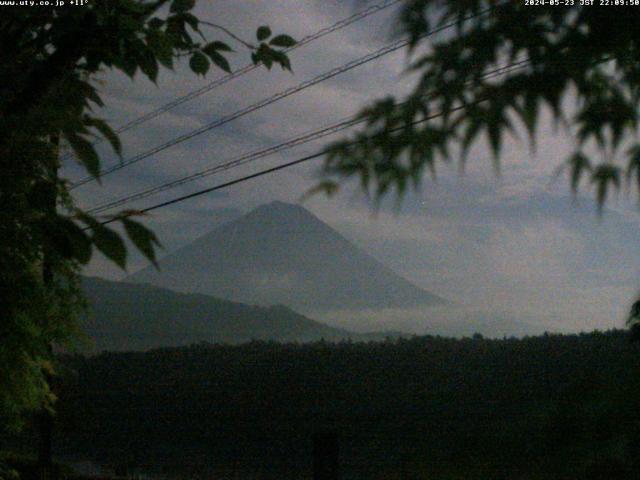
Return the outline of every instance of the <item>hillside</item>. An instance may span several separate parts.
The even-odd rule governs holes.
[[[417,287],[360,249],[303,207],[279,202],[274,202],[258,208],[237,220],[225,224],[161,260],[159,271],[150,266],[130,276],[127,280],[138,283],[148,283],[183,292],[196,292],[236,301],[267,306],[282,304],[307,314],[330,310],[353,309],[373,309],[437,305],[443,303],[442,299]]]
[[[61,435],[57,452],[106,465],[124,461],[144,472],[173,472],[181,478],[309,479],[313,432],[332,430],[339,434],[343,480],[367,478],[539,480],[630,479],[628,471],[637,471],[637,444],[640,433],[637,416],[640,387],[638,346],[631,343],[624,332],[595,333],[576,335],[548,335],[519,339],[489,340],[479,337],[460,339],[419,337],[392,342],[289,345],[254,343],[237,346],[201,346],[128,353],[108,353],[88,358],[68,357],[62,361],[77,374],[68,377],[61,394],[59,418]]]
[[[357,335],[348,331],[331,327],[303,316],[284,306],[262,307],[236,303],[200,294],[184,294],[153,286],[109,281],[96,278],[83,278],[83,288],[88,297],[92,313],[83,323],[84,329],[94,342],[96,350],[143,350],[155,347],[187,345],[200,342],[219,343],[239,343],[254,340],[295,341],[305,342],[322,339],[333,340],[352,338],[376,338],[376,335]]]

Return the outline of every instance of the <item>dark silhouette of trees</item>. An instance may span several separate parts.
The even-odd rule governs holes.
[[[323,432],[339,437],[341,473],[347,478],[384,478],[402,471],[411,478],[450,478],[453,474],[469,478],[552,478],[583,479],[614,466],[624,472],[636,465],[637,412],[640,399],[640,355],[625,331],[575,335],[552,335],[515,339],[452,339],[426,336],[378,343],[347,343],[283,344],[256,342],[239,346],[205,345],[126,353],[104,353],[92,358],[66,357],[63,364],[76,373],[62,390],[59,449],[109,463],[132,457],[134,449],[144,447],[138,467],[143,471],[163,468],[178,471],[202,457],[201,470],[228,472],[232,468],[270,472],[276,478],[312,471],[313,437]]]

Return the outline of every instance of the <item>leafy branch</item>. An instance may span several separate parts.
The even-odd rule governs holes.
[[[434,176],[438,163],[450,161],[452,151],[461,151],[458,160],[462,168],[471,149],[480,139],[488,145],[498,169],[505,135],[515,135],[521,126],[535,146],[538,122],[543,109],[548,109],[556,121],[565,123],[573,133],[577,150],[566,159],[558,159],[568,173],[573,191],[577,192],[582,180],[588,176],[600,209],[606,201],[609,191],[623,187],[622,178],[635,178],[640,193],[638,161],[639,144],[633,141],[638,133],[640,88],[640,44],[636,32],[640,30],[640,17],[633,15],[621,16],[614,12],[594,9],[529,9],[521,2],[445,1],[409,0],[401,13],[401,26],[410,41],[410,72],[420,76],[416,86],[404,102],[389,97],[360,112],[368,120],[364,128],[347,140],[335,143],[325,161],[323,181],[337,184],[349,177],[359,177],[364,188],[375,185],[375,196],[384,196],[394,189],[401,198],[409,182],[417,186],[426,167]],[[485,80],[482,73],[505,64],[514,64],[527,60],[527,67],[498,79]],[[450,23],[452,33],[422,49],[429,32]],[[611,160],[624,145],[627,164],[625,169]],[[601,151],[603,160],[599,163],[585,153],[592,146]],[[567,110],[566,99],[576,99],[576,110]],[[435,112],[441,113],[436,119],[420,123]]]
[[[226,72],[232,71],[227,55],[234,50],[222,40],[207,41],[200,27],[203,22],[192,13],[196,0],[115,0],[107,2],[91,2],[82,8],[5,9],[0,17],[0,44],[12,47],[0,49],[0,208],[0,290],[2,294],[0,332],[0,431],[8,423],[17,425],[20,414],[30,409],[50,408],[54,399],[46,381],[45,370],[50,368],[50,344],[67,342],[77,332],[72,323],[83,305],[79,284],[80,267],[90,262],[94,252],[99,251],[121,268],[125,269],[129,251],[122,235],[74,205],[68,181],[56,175],[61,162],[58,144],[50,138],[60,138],[62,148],[68,148],[88,173],[100,180],[101,158],[94,144],[95,138],[105,138],[119,157],[123,149],[118,134],[95,112],[104,105],[98,88],[97,75],[106,70],[118,70],[131,78],[141,75],[156,83],[161,68],[173,70],[175,60],[187,55],[191,70],[198,75],[206,75],[212,65]],[[133,246],[155,265],[160,241],[137,217],[140,212],[126,211],[114,215]],[[281,35],[264,42],[271,35],[269,27],[259,27],[256,33],[260,45],[250,47],[252,58],[270,68],[273,62],[291,70],[285,48],[296,43],[290,36]],[[212,22],[205,24],[239,40],[231,31]],[[44,264],[53,282],[43,282]]]

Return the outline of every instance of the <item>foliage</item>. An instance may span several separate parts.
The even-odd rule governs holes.
[[[202,28],[213,28],[234,39],[240,39],[225,28],[209,22],[201,22],[192,12],[196,0],[115,0],[106,2],[90,2],[81,8],[61,7],[39,8],[4,7],[0,21],[0,43],[12,47],[0,49],[0,245],[0,290],[3,299],[0,332],[0,414],[13,418],[21,411],[48,403],[52,397],[45,380],[43,367],[48,365],[50,345],[70,338],[70,321],[82,303],[76,288],[78,268],[89,262],[95,248],[124,269],[127,258],[126,244],[115,230],[75,206],[68,190],[69,182],[58,177],[60,147],[70,149],[79,163],[92,175],[100,179],[100,158],[93,144],[97,137],[105,138],[119,155],[121,150],[120,140],[111,128],[95,111],[104,105],[96,85],[96,77],[104,70],[118,70],[133,78],[139,73],[155,82],[161,67],[173,70],[176,59],[187,56],[192,72],[205,75],[212,64],[223,71],[231,71],[226,55],[233,49],[221,40],[208,41]],[[111,218],[120,222],[134,245],[153,262],[159,242],[153,233],[132,217],[136,212],[123,212]],[[248,45],[256,62],[262,62],[269,68],[274,62],[289,70],[291,65],[280,47],[295,43],[288,35],[278,35],[269,43],[262,42],[257,46]],[[261,27],[258,31],[259,40],[266,40],[270,35]]]
[[[632,306],[628,317],[626,322],[629,327],[631,337],[634,342],[640,341],[640,300],[637,300]]]
[[[624,331],[572,335],[547,335],[517,339],[416,337],[394,341],[293,344],[254,342],[238,346],[201,344],[180,348],[165,348],[146,352],[108,353],[90,357],[66,357],[63,363],[77,373],[62,386],[59,425],[65,440],[59,447],[92,461],[108,463],[128,462],[146,472],[165,467],[182,476],[233,478],[233,467],[239,478],[305,478],[309,471],[314,431],[337,430],[341,444],[342,478],[459,478],[534,479],[635,478],[628,476],[588,476],[591,472],[614,465],[623,472],[636,467],[638,433],[637,410],[640,399],[640,355]]]
[[[0,455],[0,479],[5,480],[35,480],[41,478],[38,460],[36,456],[32,455],[19,455],[9,452],[2,452]],[[81,480],[81,478],[75,475],[72,469],[55,461],[52,466],[54,478],[68,480],[68,479]]]
[[[409,37],[411,60],[409,72],[420,76],[415,88],[403,102],[391,97],[376,102],[360,113],[366,120],[366,127],[351,138],[335,143],[326,159],[324,187],[330,193],[342,178],[359,177],[364,189],[379,198],[394,190],[401,197],[409,184],[419,185],[426,166],[435,176],[437,161],[448,161],[452,156],[452,147],[459,147],[462,166],[470,148],[481,138],[486,138],[498,166],[504,136],[522,126],[534,143],[539,119],[546,106],[554,119],[565,124],[576,145],[576,151],[564,163],[570,173],[572,190],[577,191],[586,176],[595,187],[596,200],[602,207],[611,189],[620,189],[623,177],[640,188],[640,145],[636,140],[640,90],[640,19],[634,7],[532,6],[523,1],[471,0],[408,0],[401,15],[401,32]],[[499,67],[513,64],[522,67],[498,79],[484,74]],[[450,24],[452,32],[431,43],[428,32]],[[623,168],[615,159],[626,159],[627,167]]]

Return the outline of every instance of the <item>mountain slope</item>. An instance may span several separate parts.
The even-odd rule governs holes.
[[[245,305],[198,294],[183,294],[152,286],[108,281],[96,278],[83,278],[82,286],[89,300],[92,314],[83,321],[84,330],[93,341],[97,350],[141,350],[158,347],[187,345],[204,341],[212,343],[239,343],[254,340],[301,341],[355,339],[383,338],[383,334],[357,335],[345,330],[331,327],[303,316],[283,306],[265,307]]]
[[[223,225],[160,261],[161,272],[150,267],[133,274],[128,280],[139,283],[148,283],[184,292],[196,292],[242,302],[264,305],[284,304],[304,313],[343,309],[356,309],[409,307],[442,303],[442,299],[419,288],[397,274],[357,247],[304,208],[279,202],[261,206],[238,220]]]

